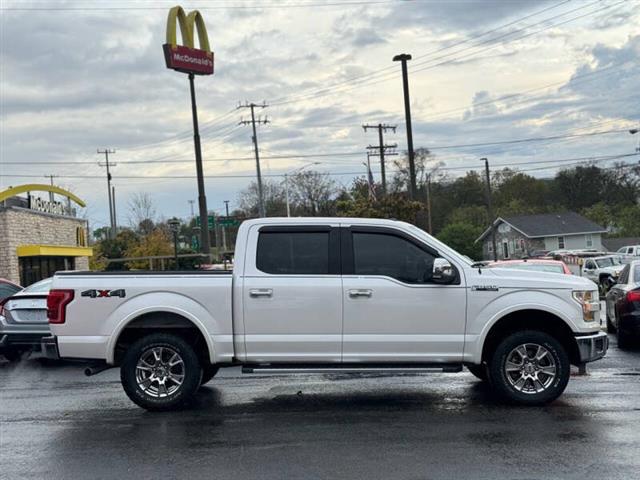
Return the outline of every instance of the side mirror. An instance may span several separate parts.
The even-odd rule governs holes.
[[[433,266],[433,271],[432,278],[433,283],[442,284],[449,284],[455,281],[457,277],[457,274],[455,269],[448,260],[439,257],[435,259]]]

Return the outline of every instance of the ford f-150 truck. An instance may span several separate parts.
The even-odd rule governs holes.
[[[523,405],[544,404],[560,396],[569,381],[571,364],[580,365],[604,357],[608,347],[607,335],[599,330],[599,307],[597,286],[588,279],[552,273],[481,267],[413,225],[391,220],[342,218],[265,218],[243,222],[238,232],[233,272],[57,272],[48,299],[48,313],[52,334],[42,342],[49,356],[92,360],[89,372],[119,366],[123,388],[132,401],[148,410],[164,410],[184,406],[202,384],[210,380],[221,367],[241,365],[243,373],[264,372],[461,371],[464,365],[475,375],[489,383],[501,398]]]

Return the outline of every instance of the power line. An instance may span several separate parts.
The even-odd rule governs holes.
[[[564,168],[573,164],[587,164],[624,158],[636,157],[640,155],[640,152],[598,156],[579,157],[567,159],[560,159],[502,164],[495,164],[494,167],[506,166],[516,169],[521,165],[544,163],[558,163],[569,162],[558,167]],[[195,175],[119,175],[117,179],[135,179],[148,180],[157,179],[194,179]],[[205,178],[212,179],[239,178],[255,178],[254,174],[231,174],[229,175],[205,175]],[[464,170],[473,171],[481,169],[476,165],[469,165],[467,166],[442,167],[438,170],[448,171],[453,170]],[[41,175],[33,174],[1,174],[0,177],[19,178],[41,178]],[[76,179],[86,179],[99,180],[97,177],[85,175],[59,175],[59,178]],[[331,176],[362,175],[361,171],[353,172],[349,171],[347,172],[323,172]],[[519,172],[523,172],[550,169],[555,167],[545,166],[516,170]],[[272,173],[261,175],[264,177],[284,177],[285,173]],[[639,166],[635,162],[626,166]],[[393,170],[397,172],[400,170]]]
[[[437,150],[465,148],[523,143],[543,141],[550,141],[571,138],[587,137],[625,132],[629,129],[627,127],[622,129],[615,129],[593,132],[550,136],[534,137],[510,140],[476,143],[443,145],[429,146],[428,150]],[[316,158],[348,156],[362,156],[362,151],[338,151],[334,152],[311,154],[298,154],[294,153],[278,155],[263,156],[262,158],[266,160],[307,158]],[[95,164],[91,161],[9,161],[7,162],[0,162],[0,165],[25,165],[26,162],[30,165],[72,165]],[[171,155],[157,159],[139,160],[120,161],[119,165],[132,164],[191,163],[193,159],[171,159]],[[255,156],[246,156],[242,157],[228,157],[204,159],[203,162],[215,162],[244,161],[255,160]]]

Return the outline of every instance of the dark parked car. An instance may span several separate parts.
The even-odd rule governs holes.
[[[617,332],[618,344],[620,348],[625,348],[630,346],[634,343],[638,344],[640,339],[640,261],[634,261],[625,266],[616,282],[607,293],[606,303],[607,330],[611,333]]]
[[[22,353],[31,350],[39,350],[42,337],[50,335],[47,313],[47,297],[52,282],[51,278],[38,282],[11,296],[0,301],[0,354],[4,355],[7,360],[14,361],[20,359]]]
[[[20,291],[22,287],[8,280],[0,278],[0,302]]]

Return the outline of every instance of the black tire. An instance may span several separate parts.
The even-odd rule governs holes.
[[[202,368],[195,351],[182,337],[165,333],[153,333],[138,340],[129,347],[124,357],[121,367],[121,382],[127,396],[140,407],[152,411],[174,410],[183,407],[193,396],[199,387],[202,376]],[[179,378],[182,375],[182,381],[179,385],[175,380],[166,381],[170,378]],[[174,353],[181,362],[173,366],[168,366],[175,361]],[[145,376],[150,375],[145,379],[141,380],[137,375]],[[145,390],[138,382],[148,385]],[[159,353],[160,357],[159,362],[154,355]],[[147,362],[152,356],[154,364]],[[156,378],[163,377],[162,383]]]
[[[201,386],[204,385],[210,381],[217,373],[219,369],[217,366],[209,364],[202,366],[203,373],[202,374],[202,379],[200,383]]]
[[[632,347],[632,342],[627,333],[620,329],[618,329],[617,332],[617,338],[618,348],[621,349],[628,349]]]
[[[0,352],[5,358],[8,362],[18,362],[22,359],[23,351],[15,347],[7,347]]]
[[[482,381],[488,381],[488,375],[487,368],[485,364],[480,364],[482,365],[467,365],[467,369],[477,378]]]
[[[617,329],[616,328],[611,321],[608,315],[606,317],[606,326],[607,332],[612,334],[615,333],[616,333]]]
[[[489,374],[492,386],[499,397],[508,402],[527,406],[547,404],[560,396],[566,388],[570,375],[570,364],[568,355],[561,343],[554,337],[544,332],[531,330],[518,332],[509,335],[499,343],[489,363]],[[507,360],[510,360],[512,368],[520,364],[516,361],[519,355],[523,368],[507,373]],[[542,347],[545,354],[541,361],[536,361],[531,355],[541,352],[538,347]],[[534,375],[539,381],[540,391],[531,391],[537,385],[530,375]],[[517,352],[524,345],[528,360],[524,360],[524,355]],[[546,373],[540,369],[548,369],[554,371],[554,377]],[[519,381],[523,381],[520,388],[516,386]]]

